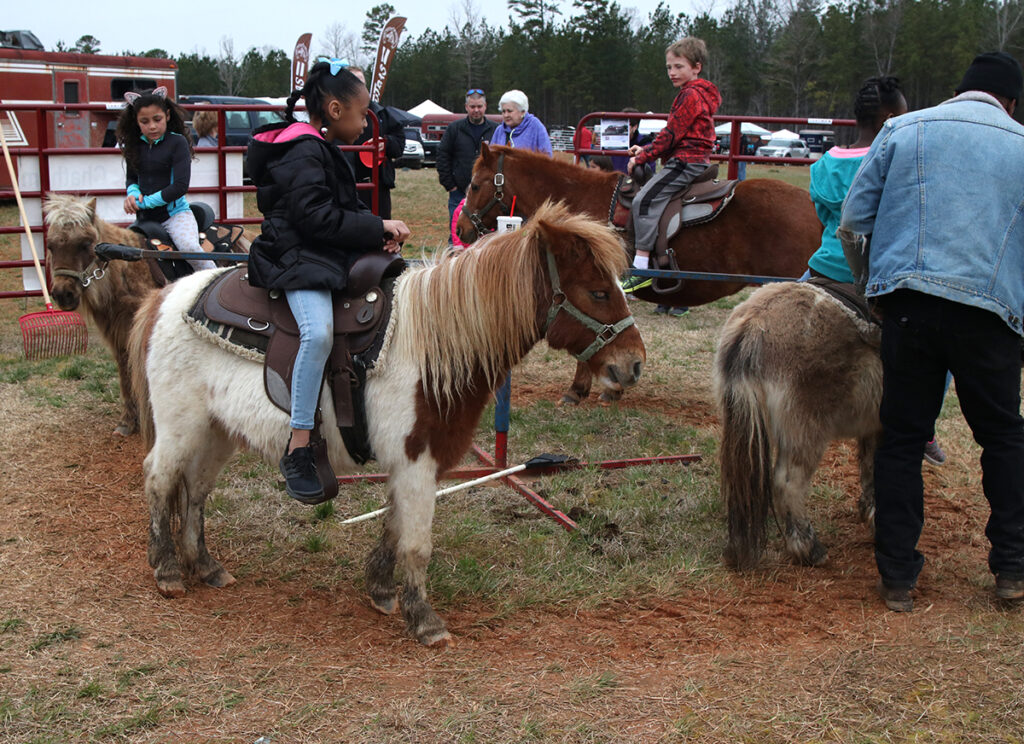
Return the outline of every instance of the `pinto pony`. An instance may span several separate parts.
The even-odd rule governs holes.
[[[749,179],[738,184],[732,201],[715,220],[683,229],[670,241],[682,271],[796,277],[805,271],[808,258],[820,244],[822,228],[807,191],[774,179]],[[476,162],[458,228],[461,240],[471,243],[480,233],[472,216],[488,229],[495,229],[497,215],[508,214],[514,196],[516,216],[530,217],[546,199],[563,200],[571,211],[591,216],[603,222],[608,220],[619,174],[584,168],[526,150],[484,144]],[[698,306],[734,293],[747,286],[743,283],[687,280],[675,293],[657,294],[649,287],[634,294],[644,300],[675,306]],[[592,377],[584,365],[578,365],[573,383],[563,396],[562,403],[576,404],[590,394]],[[616,398],[616,391],[605,391],[603,399]],[[500,195],[496,188],[496,181],[502,183]]]
[[[722,437],[720,446],[721,492],[728,512],[727,562],[742,570],[757,566],[765,543],[765,523],[771,510],[792,558],[801,564],[820,565],[828,554],[819,541],[807,515],[805,501],[812,478],[829,443],[836,438],[857,438],[861,481],[860,518],[873,527],[874,507],[873,458],[880,432],[879,410],[882,374],[879,352],[880,328],[865,321],[825,291],[805,283],[779,283],[760,288],[732,311],[720,334],[713,367],[715,394],[720,410]]]
[[[128,369],[127,344],[133,318],[145,295],[158,286],[146,262],[101,261],[93,250],[98,243],[111,243],[147,248],[145,237],[131,230],[110,224],[96,215],[96,198],[50,193],[44,202],[43,210],[47,227],[47,248],[50,254],[49,264],[53,275],[52,296],[62,310],[71,311],[81,306],[94,321],[104,341],[111,350],[118,368],[120,389],[123,408],[115,433],[125,436],[135,433],[138,428],[138,404]],[[241,240],[242,244],[247,248],[248,240]]]
[[[423,268],[409,270],[397,280],[392,316],[376,366],[368,375],[365,392],[370,442],[380,464],[389,472],[388,511],[381,540],[366,562],[366,582],[373,607],[388,615],[398,606],[395,566],[401,571],[401,608],[409,633],[426,645],[451,642],[444,622],[430,606],[425,589],[437,479],[457,463],[469,447],[485,403],[510,370],[543,337],[551,347],[589,356],[588,365],[610,385],[621,388],[637,383],[646,353],[617,281],[626,261],[616,236],[605,226],[547,204],[523,230],[488,239],[481,245]],[[289,416],[273,406],[264,393],[262,365],[198,337],[181,317],[193,306],[208,281],[202,274],[187,277],[147,299],[137,316],[131,339],[133,374],[139,391],[148,390],[152,419],[143,416],[143,434],[152,446],[144,461],[145,489],[150,509],[149,559],[160,592],[167,597],[183,596],[189,572],[211,586],[229,586],[235,579],[207,552],[202,508],[219,472],[240,443],[276,463],[288,438]],[[354,467],[337,430],[330,392],[322,394],[323,432],[335,468]],[[175,550],[174,524],[180,524],[179,551]]]

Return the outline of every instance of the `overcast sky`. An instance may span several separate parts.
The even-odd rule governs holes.
[[[112,2],[108,0],[12,0],[6,3],[2,15],[3,30],[27,29],[34,32],[49,50],[60,40],[71,46],[81,35],[90,34],[100,40],[102,53],[116,54],[124,50],[142,51],[160,47],[175,55],[196,51],[217,57],[222,36],[232,37],[236,56],[253,47],[271,46],[285,50],[290,55],[297,38],[304,32],[313,33],[313,54],[320,51],[318,40],[332,23],[340,23],[360,35],[366,11],[383,0],[285,0],[246,0],[206,0],[202,2]],[[443,0],[439,2],[390,0],[398,15],[407,16],[406,35],[418,35],[428,28],[439,30],[449,23],[453,7],[462,7],[466,0]],[[509,14],[506,0],[471,0],[491,27],[506,25]],[[619,0],[622,8],[635,8],[642,19],[657,6],[657,0]],[[675,12],[693,13],[695,0],[684,0],[669,4]],[[571,0],[560,0],[563,14],[572,15]]]

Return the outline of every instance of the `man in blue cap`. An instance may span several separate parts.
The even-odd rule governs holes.
[[[989,52],[975,57],[952,98],[940,105],[889,119],[872,144],[844,202],[840,232],[871,236],[867,262],[866,295],[874,300],[884,316],[881,345],[883,392],[880,414],[884,435],[875,457],[875,554],[880,577],[879,592],[889,610],[909,612],[924,557],[916,548],[924,523],[922,451],[941,408],[946,369],[953,374],[962,412],[982,450],[983,490],[992,510],[985,532],[991,546],[987,563],[995,578],[995,595],[1006,602],[1024,599],[1024,424],[1020,412],[1022,318],[1024,314],[1024,127],[1011,118],[1024,89],[1024,75],[1018,60],[1003,52]]]

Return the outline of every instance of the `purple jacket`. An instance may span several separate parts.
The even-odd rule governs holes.
[[[520,124],[511,131],[511,137],[509,137],[509,127],[503,123],[497,126],[491,140],[491,144],[498,145],[506,145],[521,149],[527,149],[552,156],[551,140],[545,127],[537,117],[527,112]]]

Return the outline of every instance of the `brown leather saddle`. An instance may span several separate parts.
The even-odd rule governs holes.
[[[405,268],[405,260],[393,254],[373,251],[358,258],[349,271],[349,282],[345,291],[334,294],[334,344],[325,369],[339,428],[349,453],[360,464],[374,457],[368,440],[363,392],[367,373],[373,366],[380,351],[391,310],[394,280]],[[217,275],[200,296],[189,314],[191,323],[198,333],[218,343],[240,347],[251,352],[252,359],[263,355],[265,391],[276,407],[291,412],[291,379],[299,343],[299,330],[283,291],[252,287],[248,281],[247,267],[243,266]]]
[[[654,247],[652,268],[679,270],[674,250],[669,242],[681,229],[710,221],[717,217],[731,200],[739,182],[735,180],[718,181],[718,164],[712,164],[685,189],[674,196],[664,210],[659,222],[658,236]],[[633,229],[631,206],[647,179],[644,168],[636,168],[631,178],[622,177],[613,200],[611,222],[618,229],[625,232],[632,244]],[[664,294],[677,291],[683,284],[682,279],[656,279],[652,287],[655,292]]]
[[[243,254],[247,252],[238,242],[244,233],[244,228],[240,225],[215,223],[215,215],[211,207],[202,202],[196,202],[189,205],[196,220],[201,246],[208,251]],[[144,259],[157,286],[162,287],[194,272],[193,267],[186,261],[169,259],[151,258]],[[128,227],[133,231],[145,237],[146,248],[171,252],[177,250],[162,224],[154,221],[136,221]],[[226,262],[219,262],[220,266],[233,265]]]

